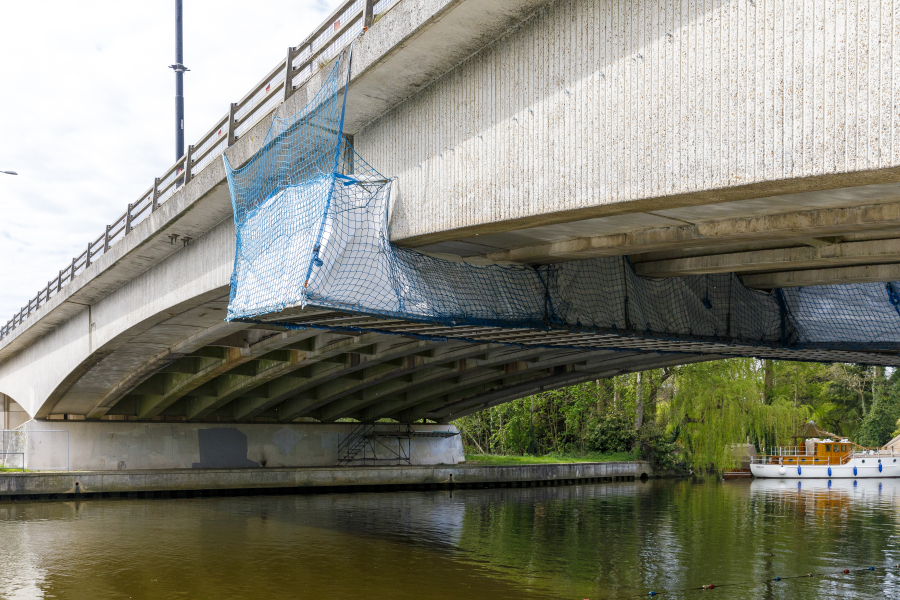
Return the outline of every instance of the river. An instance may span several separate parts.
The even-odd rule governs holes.
[[[771,481],[659,480],[543,488],[144,500],[92,500],[73,502],[21,502],[0,504],[0,598],[123,599],[127,598],[204,599],[466,599],[489,600],[534,598],[585,599],[647,597],[651,589],[670,599],[707,597],[795,599],[900,597],[899,540],[900,481],[836,481]],[[690,589],[712,583],[723,590]]]

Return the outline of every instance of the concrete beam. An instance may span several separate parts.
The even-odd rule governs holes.
[[[755,241],[781,241],[802,243],[806,240],[864,231],[871,233],[878,230],[897,229],[900,225],[900,203],[885,203],[842,208],[831,208],[752,217],[713,220],[679,226],[660,227],[619,234],[591,237],[585,237],[486,254],[492,260],[528,263],[552,262],[690,248],[708,248],[721,245]]]
[[[651,277],[667,277],[732,272],[741,273],[811,269],[818,267],[848,266],[864,264],[900,262],[900,238],[843,243],[827,243],[823,245],[775,249],[680,258],[634,263],[634,269],[639,275]]]
[[[360,406],[363,410],[351,415],[360,420],[374,420],[395,415],[422,403],[427,403],[454,391],[471,385],[493,381],[500,381],[513,374],[527,371],[532,372],[547,372],[561,366],[570,366],[577,370],[577,366],[591,364],[613,356],[622,357],[623,353],[605,350],[597,351],[548,351],[538,348],[530,348],[506,357],[504,361],[496,360],[480,360],[475,362],[479,368],[459,371],[443,378],[434,385],[411,387],[382,398],[377,403],[366,406]],[[490,366],[490,370],[482,369]]]
[[[227,378],[214,388],[223,390],[212,398],[198,399],[189,403],[189,407],[197,414],[209,414],[211,406],[220,406],[245,389],[247,384],[257,378],[258,372],[251,376],[242,376],[235,373],[236,369],[256,361],[282,347],[311,337],[317,332],[300,331],[272,332],[267,335],[257,334],[253,337],[259,341],[251,343],[249,337],[246,347],[212,345],[195,351],[196,356],[204,361],[200,368],[193,372],[189,369],[183,376],[169,377],[165,380],[163,389],[141,398],[137,404],[137,417],[144,419],[155,417],[172,405],[202,386]],[[300,352],[286,355],[285,360],[268,360],[263,371],[279,366],[286,362],[293,365],[301,361]],[[136,393],[141,394],[143,383],[135,388]],[[161,375],[154,375],[147,383],[152,382]]]
[[[240,396],[246,394],[251,390],[296,370],[304,360],[303,352],[296,350],[287,350],[289,357],[287,361],[262,360],[258,361],[256,372],[252,374],[235,374],[235,369],[213,380],[213,395],[202,395],[194,393],[186,399],[185,416],[190,420],[202,420],[223,406]]]
[[[456,391],[470,389],[475,386],[484,387],[499,387],[517,376],[515,372],[508,372],[501,368],[493,369],[479,369],[474,371],[462,373],[455,377],[446,378],[427,387],[408,391],[404,390],[379,402],[351,415],[356,419],[368,421],[384,418],[391,418],[401,421],[407,420],[402,417],[404,412],[417,406],[430,403]],[[552,373],[552,369],[532,369],[519,372],[518,379],[528,379]]]
[[[859,283],[900,281],[900,264],[886,264],[882,265],[873,265],[809,270],[747,275],[741,277],[743,283],[749,287],[759,289],[766,289]]]
[[[194,373],[162,373],[153,376],[150,381],[137,386],[135,395],[138,396],[137,415],[139,419],[149,419],[158,415],[169,406],[197,387],[249,360],[238,348],[221,348],[223,356],[219,358],[205,357]]]
[[[675,365],[716,360],[726,357],[713,355],[699,356],[690,356],[657,355],[643,357],[628,364],[621,361],[611,361],[593,371],[577,371],[538,378],[498,390],[486,389],[481,390],[472,395],[470,390],[466,390],[466,397],[455,401],[451,400],[442,406],[420,406],[404,415],[416,420],[423,417],[440,422],[447,422],[512,400],[563,387],[623,373]]]
[[[284,403],[298,394],[304,393],[304,399],[310,395],[310,390],[327,381],[359,371],[385,360],[393,360],[437,345],[419,340],[410,340],[397,346],[390,347],[379,355],[359,354],[356,360],[348,356],[346,360],[330,364],[317,369],[305,376],[282,377],[269,383],[268,394],[263,398],[239,398],[235,400],[234,414],[236,419],[242,420],[252,418],[273,407]],[[312,364],[299,365],[311,367],[328,359],[369,347],[374,343],[387,338],[395,344],[398,339],[380,334],[364,334],[324,348],[314,356],[308,357],[319,359]]]
[[[317,418],[324,422],[329,422],[350,416],[363,408],[379,401],[387,395],[398,393],[405,389],[433,384],[458,372],[459,366],[443,364],[431,366],[426,369],[403,369],[402,373],[393,372],[377,379],[363,381],[341,386],[330,392],[317,388],[316,398],[318,407]],[[279,411],[280,418],[285,418],[284,413]],[[314,409],[305,412],[311,413]]]
[[[324,383],[346,375],[349,369],[330,373],[316,381],[312,381],[295,387],[295,397],[288,398],[281,395],[277,406],[279,420],[287,422],[321,409],[326,405],[344,395],[351,394],[375,383],[384,384],[392,379],[463,359],[486,352],[491,346],[483,345],[475,345],[460,343],[437,353],[432,357],[424,357],[415,364],[400,364],[388,374],[379,373],[366,382],[355,381],[350,384],[339,387],[337,393],[327,387],[319,387]],[[389,359],[382,356],[381,361]],[[370,402],[378,401],[377,397]],[[449,372],[446,368],[441,372]]]

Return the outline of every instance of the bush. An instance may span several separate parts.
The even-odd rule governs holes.
[[[634,448],[638,436],[634,428],[633,418],[619,412],[608,412],[601,416],[598,423],[592,431],[587,444],[589,450],[595,452],[631,452]]]
[[[680,453],[676,441],[677,433],[669,433],[661,426],[654,424],[646,424],[637,435],[634,451],[640,458],[649,462],[657,469],[665,471],[671,471],[681,469],[679,458]]]

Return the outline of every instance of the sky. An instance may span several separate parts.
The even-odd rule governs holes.
[[[123,1],[119,0],[44,0],[40,2],[2,2],[0,24],[0,171],[17,171],[19,176],[0,175],[0,324],[4,324],[115,219],[123,213],[128,203],[136,201],[175,160],[174,103],[174,72],[167,66],[174,63],[174,0]],[[191,70],[185,74],[185,144],[194,143],[238,100],[285,56],[287,46],[298,45],[339,4],[339,0],[184,0],[184,64]]]

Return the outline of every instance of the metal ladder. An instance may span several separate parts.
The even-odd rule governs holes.
[[[371,437],[374,432],[374,423],[362,423],[356,424],[348,436],[341,441],[338,447],[338,465],[343,466],[347,465],[356,460],[359,453],[363,451],[370,442]],[[365,459],[365,453],[362,458]]]

